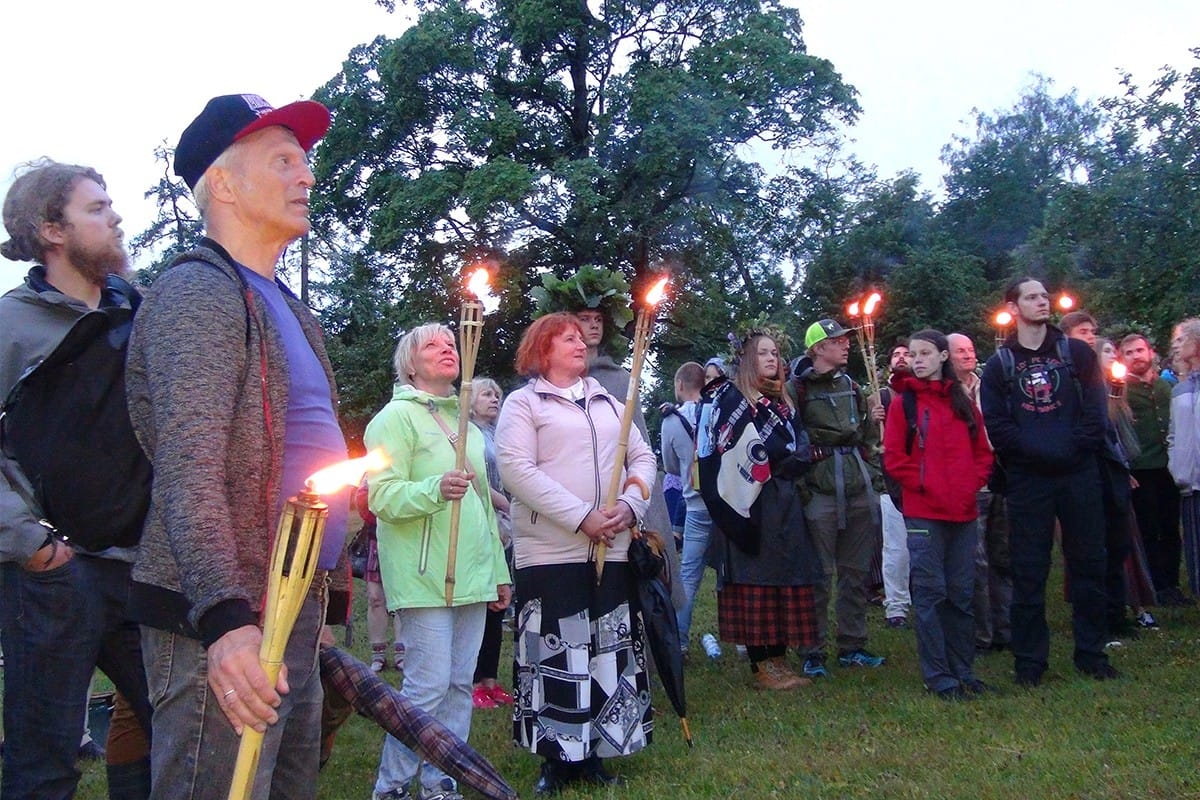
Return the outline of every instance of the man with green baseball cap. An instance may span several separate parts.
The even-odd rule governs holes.
[[[822,319],[808,326],[805,336],[806,355],[794,362],[788,388],[811,439],[813,464],[800,484],[806,497],[805,518],[822,562],[825,577],[813,587],[817,614],[817,640],[804,654],[804,674],[811,678],[827,677],[825,647],[829,626],[828,612],[832,581],[836,572],[838,587],[836,607],[838,664],[843,667],[879,667],[886,659],[866,651],[867,582],[873,553],[878,549],[879,503],[876,484],[882,484],[878,453],[879,427],[872,421],[862,389],[844,372],[849,360],[849,330],[833,319]]]

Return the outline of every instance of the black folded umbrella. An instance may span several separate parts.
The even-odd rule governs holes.
[[[339,647],[323,647],[320,653],[320,666],[325,686],[334,688],[361,715],[371,720],[430,762],[458,781],[471,787],[486,797],[496,800],[515,800],[519,796],[504,780],[490,762],[431,715],[416,706],[396,689],[373,673],[367,666]]]
[[[669,700],[681,720],[685,740],[690,748],[693,744],[687,716],[681,641],[676,613],[671,601],[671,593],[665,578],[666,570],[665,545],[657,533],[642,530],[640,537],[632,540],[629,550],[629,562],[636,579],[638,599],[640,604],[646,639],[661,682]]]

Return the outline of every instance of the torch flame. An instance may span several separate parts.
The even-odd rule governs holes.
[[[1124,381],[1127,374],[1127,368],[1123,363],[1114,361],[1111,366],[1110,370],[1112,378],[1116,381]]]
[[[306,486],[309,490],[319,495],[335,492],[344,487],[358,485],[364,473],[381,470],[389,461],[383,448],[376,448],[362,457],[337,463],[316,472],[307,479]]]
[[[1058,306],[1065,311],[1073,308],[1075,303],[1074,298],[1067,294],[1062,294],[1058,300]]]
[[[483,306],[483,313],[488,314],[496,310],[500,303],[500,298],[491,294],[491,289],[489,281],[490,273],[485,267],[478,267],[472,273],[466,285],[466,291],[474,296]]]
[[[652,307],[656,306],[663,299],[669,280],[669,276],[664,276],[651,287],[648,291],[645,298],[647,304]]]
[[[1011,313],[1007,311],[1000,311],[995,316],[994,321],[997,326],[1002,327],[1006,327],[1012,324],[1013,320],[1013,317]]]
[[[866,300],[863,309],[863,313],[866,317],[872,315],[882,299],[880,293],[876,292],[872,292]]]
[[[467,290],[477,298],[481,300],[488,294],[490,289],[489,282],[489,274],[486,268],[480,267],[473,272],[467,284]]]
[[[860,310],[860,303],[857,301],[855,301],[847,306],[847,313],[849,317],[853,318],[859,316]]]

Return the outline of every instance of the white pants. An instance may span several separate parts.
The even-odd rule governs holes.
[[[895,506],[889,495],[880,494],[882,518],[882,569],[885,596],[884,605],[886,618],[907,617],[911,602],[909,590],[909,554],[907,546],[907,532],[903,515]]]

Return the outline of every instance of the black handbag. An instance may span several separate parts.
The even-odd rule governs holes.
[[[365,579],[370,548],[370,541],[375,533],[375,525],[365,522],[348,545],[348,557],[353,577]]]

